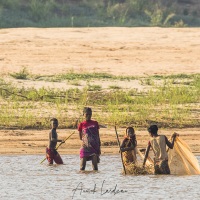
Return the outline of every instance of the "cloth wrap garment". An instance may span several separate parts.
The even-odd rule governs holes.
[[[98,122],[91,120],[89,121],[85,121],[80,124],[78,130],[82,132],[82,145],[80,149],[80,158],[82,158],[86,157],[89,159],[91,156],[96,155],[100,155],[100,145],[99,130],[98,132],[99,127]]]

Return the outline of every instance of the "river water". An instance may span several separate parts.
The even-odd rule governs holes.
[[[79,155],[63,155],[62,158],[66,165],[56,165],[48,166],[46,160],[43,165],[39,162],[45,157],[40,155],[14,156],[6,156],[2,155],[0,158],[0,179],[1,183],[0,188],[0,200],[22,200],[39,200],[37,199],[46,200],[56,199],[63,200],[71,200],[69,199],[79,200],[86,199],[84,200],[96,199],[100,200],[109,199],[120,199],[135,200],[146,199],[150,200],[165,199],[194,199],[200,199],[200,175],[186,176],[162,175],[141,175],[137,176],[129,175],[125,176],[121,174],[122,168],[120,157],[119,155],[113,155],[101,156],[101,161],[98,172],[92,172],[91,162],[87,162],[86,171],[85,173],[79,173]],[[200,157],[196,158],[200,161]]]

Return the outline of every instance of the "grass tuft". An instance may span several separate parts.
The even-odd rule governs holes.
[[[27,67],[23,67],[20,71],[15,73],[12,73],[9,75],[16,79],[21,79],[25,80],[29,78],[30,76],[30,75],[27,69],[25,68]]]

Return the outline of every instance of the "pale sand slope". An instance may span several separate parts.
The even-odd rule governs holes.
[[[51,74],[64,73],[72,69],[77,72],[105,72],[117,75],[148,75],[157,74],[200,73],[200,32],[199,28],[125,28],[52,28],[48,29],[28,28],[20,28],[16,29],[0,29],[0,74],[6,74],[12,72],[17,72],[25,66],[31,73],[38,74]]]
[[[200,73],[200,32],[199,28],[182,28],[178,29],[166,28],[58,28],[45,29],[27,28],[21,28],[17,29],[0,29],[0,75],[5,76],[13,72],[18,72],[25,66],[30,73],[37,74],[51,75],[68,72],[70,70],[77,72],[105,72],[117,75],[146,75],[161,74]],[[0,130],[0,154],[37,154],[44,153],[46,144],[48,144],[47,137],[49,130],[38,131],[36,130]],[[188,129],[177,130],[191,147],[193,152],[200,153],[200,128]],[[77,133],[60,150],[61,153],[78,153],[80,145]],[[103,142],[109,141],[116,142],[115,134],[113,129],[102,129],[101,132]],[[138,141],[139,147],[145,147],[149,138],[145,130],[138,132]],[[111,147],[113,148],[102,146],[102,153],[118,153],[118,146]],[[70,132],[69,130],[59,130],[60,137],[65,138]],[[174,130],[163,130],[162,133],[170,135]],[[124,129],[119,131],[123,133]],[[120,139],[123,139],[122,134]]]

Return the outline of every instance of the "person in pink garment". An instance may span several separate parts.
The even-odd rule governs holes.
[[[86,162],[91,160],[92,162],[93,171],[94,170],[98,170],[98,164],[100,160],[99,157],[101,153],[100,147],[101,145],[99,133],[99,125],[97,121],[91,120],[92,114],[92,109],[89,107],[85,107],[83,111],[83,114],[85,118],[85,120],[79,124],[78,128],[80,140],[82,141],[82,144],[80,150],[80,171],[85,170],[86,164]]]

